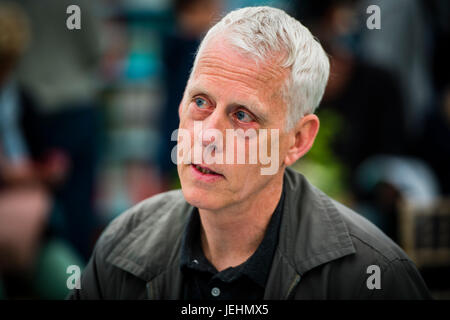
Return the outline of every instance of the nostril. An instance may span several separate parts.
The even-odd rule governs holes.
[[[215,143],[215,138],[213,137],[209,139],[203,139],[202,142],[203,146],[206,147],[210,147],[210,146],[215,144],[214,141]]]
[[[216,133],[217,135],[216,129],[205,129],[207,130],[202,130],[199,135],[200,141],[202,142],[203,146],[207,146],[216,141]]]

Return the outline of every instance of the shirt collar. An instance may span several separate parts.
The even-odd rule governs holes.
[[[285,193],[283,187],[283,191],[277,206],[273,213],[268,225],[263,239],[258,248],[250,258],[238,267],[240,273],[245,275],[260,286],[265,287],[272,263],[272,260],[277,246],[279,230],[280,229]],[[205,257],[201,248],[200,241],[200,219],[197,207],[192,211],[184,232],[181,248],[181,261],[180,265],[182,270],[191,269],[202,271],[207,271],[213,274],[217,272]]]

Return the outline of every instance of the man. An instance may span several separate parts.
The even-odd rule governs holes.
[[[72,291],[71,298],[76,299],[347,299],[373,298],[429,298],[429,293],[416,268],[401,249],[370,223],[349,209],[331,199],[308,183],[305,178],[287,167],[303,156],[311,147],[319,128],[319,120],[313,113],[320,101],[328,78],[329,64],[326,54],[307,29],[281,10],[265,7],[253,7],[233,11],[210,29],[200,45],[184,95],[179,107],[180,125],[178,146],[192,146],[178,153],[177,163],[182,189],[162,194],[144,201],[115,220],[103,234],[81,279],[81,289]],[[253,156],[251,145],[256,143],[260,152],[259,162],[250,162]],[[268,143],[270,162],[261,160],[262,149],[267,150]],[[239,143],[244,144],[245,162],[240,161]],[[226,135],[225,142],[219,140]]]

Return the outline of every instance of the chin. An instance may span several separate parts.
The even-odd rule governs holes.
[[[208,190],[191,186],[186,187],[182,187],[182,191],[185,199],[191,205],[200,209],[211,210],[217,210],[221,208],[221,197]]]

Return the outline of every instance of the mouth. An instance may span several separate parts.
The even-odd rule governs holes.
[[[195,170],[199,173],[203,175],[210,176],[222,176],[223,178],[223,175],[214,171],[207,167],[195,164],[191,164],[191,165],[194,169]]]

